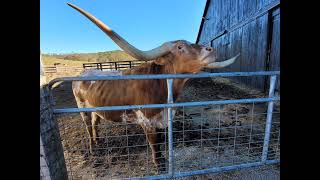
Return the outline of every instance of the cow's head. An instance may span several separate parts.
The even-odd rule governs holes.
[[[173,41],[167,42],[158,47],[148,51],[142,51],[133,46],[124,39],[101,21],[99,20],[89,13],[74,5],[69,3],[67,4],[77,10],[85,16],[95,24],[103,31],[120,47],[126,52],[135,58],[139,60],[146,60],[144,61],[154,60],[155,63],[161,65],[171,64],[173,67],[176,73],[194,73],[198,72],[205,67],[210,68],[222,68],[227,66],[233,63],[239,55],[239,54],[231,59],[219,62],[216,62],[216,52],[213,48],[201,45],[191,43],[187,41],[183,40]]]

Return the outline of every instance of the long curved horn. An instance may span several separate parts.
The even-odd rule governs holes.
[[[239,54],[227,60],[219,62],[214,62],[207,65],[206,68],[222,68],[230,65],[240,56],[240,52]]]
[[[139,60],[143,60],[147,61],[148,60],[152,60],[169,53],[173,46],[171,42],[167,42],[158,47],[148,51],[142,51],[136,48],[130,44],[119,35],[101,21],[99,20],[89,13],[78,7],[72,4],[68,3],[67,4],[78,11],[85,16],[95,24],[104,32],[121,48],[126,52],[135,58]]]

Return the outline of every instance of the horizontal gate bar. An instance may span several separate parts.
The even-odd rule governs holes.
[[[262,71],[258,72],[241,72],[221,73],[209,73],[189,74],[164,74],[144,75],[128,75],[114,76],[110,75],[102,76],[96,76],[76,77],[66,77],[58,78],[54,79],[48,83],[50,89],[53,84],[60,81],[87,81],[108,80],[127,80],[148,79],[167,79],[188,78],[195,78],[216,77],[225,77],[246,76],[258,76],[275,75],[279,75],[281,71]]]
[[[228,166],[220,167],[216,167],[203,170],[199,170],[188,172],[178,172],[174,174],[173,178],[180,178],[181,177],[191,176],[196,175],[213,173],[227,171],[245,169],[243,168],[248,168],[261,166],[267,164],[267,165],[276,164],[280,162],[280,160],[268,160],[264,162],[266,163],[258,162],[243,164]],[[152,176],[140,178],[125,178],[122,180],[131,180],[154,179],[167,179],[171,178],[173,177],[171,177],[167,175],[161,175],[157,176]]]
[[[212,101],[208,101],[188,102],[179,103],[165,104],[157,104],[137,105],[117,106],[108,106],[92,108],[74,108],[54,109],[53,112],[56,113],[68,113],[89,112],[103,111],[122,110],[142,109],[149,108],[169,108],[178,107],[199,106],[214,105],[233,104],[246,103],[265,102],[276,101],[280,100],[280,97],[274,97],[270,98],[256,98],[248,99],[230,100]]]

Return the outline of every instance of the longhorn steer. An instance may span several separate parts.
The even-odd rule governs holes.
[[[134,47],[99,20],[90,14],[79,8],[74,5],[67,3],[72,7],[87,17],[103,31],[118,45],[126,52],[137,59],[150,61],[137,67],[123,71],[118,75],[157,74],[199,73],[204,67],[211,68],[221,68],[232,64],[238,56],[238,55],[228,60],[220,62],[216,62],[216,52],[213,48],[190,43],[189,41],[181,40],[167,42],[160,46],[149,51],[142,51]],[[79,108],[88,107],[127,105],[156,104],[166,103],[167,93],[167,87],[166,80],[154,79],[156,80],[146,80],[96,81],[74,81],[72,85],[74,95]],[[157,138],[157,128],[166,128],[166,122],[164,122],[164,111],[161,109],[147,109],[143,110],[109,111],[92,112],[90,117],[90,113],[84,112],[80,112],[90,138],[90,153],[97,142],[97,125],[101,119],[117,122],[130,122],[139,124],[143,129],[152,151],[152,156],[154,164],[158,167],[158,170],[164,166],[164,159],[159,151],[159,138]],[[173,96],[175,100],[178,97],[185,83],[189,79],[175,79],[173,82]],[[82,74],[83,76],[103,74],[105,72],[87,71]]]

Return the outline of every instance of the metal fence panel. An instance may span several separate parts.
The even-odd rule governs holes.
[[[85,173],[90,169],[78,171],[80,164],[74,164],[75,158],[67,157],[66,161],[70,178],[84,177],[91,179],[109,178],[140,179],[144,178],[153,179],[166,179],[239,169],[277,163],[279,162],[280,148],[279,142],[280,134],[280,125],[279,112],[274,110],[274,102],[281,98],[274,96],[276,77],[280,71],[270,72],[245,72],[223,73],[148,75],[114,76],[84,77],[74,77],[58,78],[50,82],[50,86],[59,81],[69,81],[82,80],[86,81],[97,80],[142,79],[167,79],[168,91],[167,104],[154,104],[89,108],[75,108],[53,109],[54,114],[85,112],[140,109],[144,110],[148,108],[160,108],[165,110],[165,115],[168,125],[168,129],[160,132],[165,140],[161,151],[168,161],[166,174],[156,175],[150,159],[151,152],[148,148],[148,143],[142,139],[146,135],[132,131],[134,124],[124,123],[102,124],[103,132],[101,138],[103,146],[97,148],[102,156],[86,156],[88,139],[86,136],[79,136],[79,132],[85,129],[83,125],[68,123],[69,119],[64,119],[65,122],[60,125],[62,139],[67,135],[71,136],[78,144],[71,144],[64,139],[64,149],[72,153],[79,152],[85,153],[86,163],[90,162],[95,172]],[[223,76],[271,76],[270,83],[269,96],[265,98],[237,99],[217,101],[206,101],[174,103],[172,97],[172,83],[174,78],[186,78],[221,77]],[[114,126],[122,126],[120,129]]]

